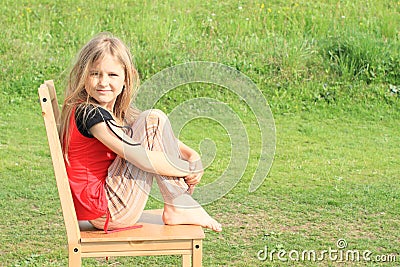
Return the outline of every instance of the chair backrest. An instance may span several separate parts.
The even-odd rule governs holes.
[[[50,80],[41,85],[38,90],[46,131],[55,175],[59,195],[68,239],[68,244],[78,244],[80,239],[80,231],[76,215],[66,170],[60,141],[57,126],[60,116],[60,112],[57,100],[56,93],[53,81]]]

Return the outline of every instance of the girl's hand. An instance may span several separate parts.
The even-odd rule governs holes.
[[[185,181],[189,186],[189,188],[188,192],[192,195],[194,188],[194,186],[200,183],[202,176],[204,172],[200,156],[195,150],[186,145],[182,142],[178,140],[179,144],[179,148],[183,159],[189,162],[189,169],[191,173],[184,177]]]
[[[198,159],[195,161],[189,161],[189,167],[192,172],[192,173],[188,175],[184,178],[186,183],[187,185],[188,183],[189,188],[188,190],[189,194],[193,194],[194,189],[195,185],[199,184],[204,173],[203,166],[199,156]]]

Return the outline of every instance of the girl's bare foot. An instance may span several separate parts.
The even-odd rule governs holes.
[[[180,203],[180,205],[173,205],[165,204],[162,218],[165,224],[171,225],[188,224],[199,225],[206,228],[212,229],[213,231],[220,232],[222,231],[222,226],[205,211],[191,196],[187,195],[182,195],[173,202],[177,204]],[[185,206],[181,205],[185,202]]]

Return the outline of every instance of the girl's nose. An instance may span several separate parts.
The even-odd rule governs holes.
[[[108,75],[100,75],[99,84],[102,86],[107,86],[109,83],[109,79]]]

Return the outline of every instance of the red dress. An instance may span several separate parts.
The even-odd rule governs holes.
[[[113,119],[110,113],[104,109],[92,106],[90,116],[83,116],[83,113],[72,112],[70,123],[70,138],[68,152],[68,157],[69,163],[65,162],[73,199],[78,220],[93,220],[106,214],[108,207],[108,203],[104,187],[109,167],[116,157],[116,154],[91,135],[88,129],[97,123]]]

